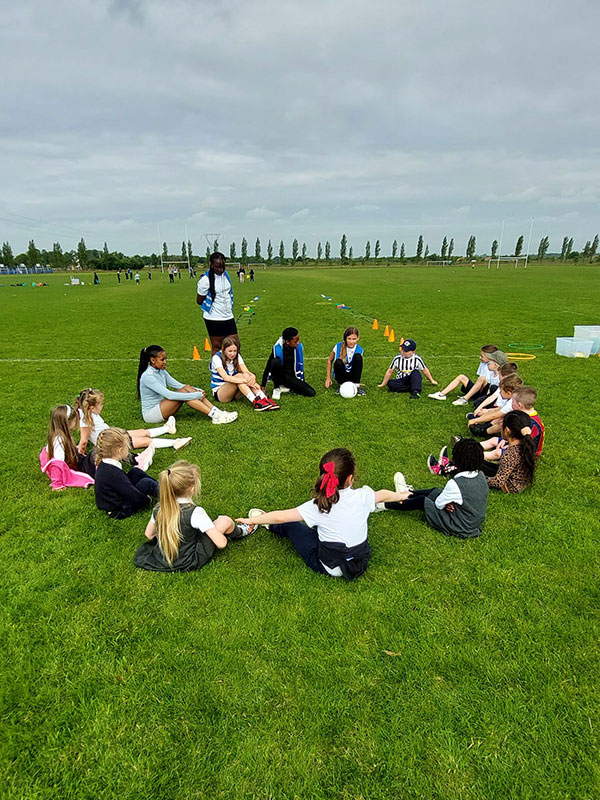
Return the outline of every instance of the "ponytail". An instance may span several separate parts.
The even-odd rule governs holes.
[[[359,332],[357,327],[353,326],[349,326],[343,333],[343,338],[340,350],[340,357],[343,362],[346,358],[347,350],[347,345],[346,340],[349,335],[354,335],[359,336]]]
[[[158,544],[170,567],[178,554],[181,540],[181,526],[180,505],[176,498],[198,494],[200,487],[200,472],[198,466],[185,461],[179,461],[159,474],[159,507],[156,515],[157,535]]]
[[[138,368],[137,383],[137,396],[140,397],[140,381],[143,374],[148,367],[151,358],[155,357],[160,353],[164,351],[164,347],[157,345],[152,345],[141,349]]]
[[[531,435],[531,419],[529,415],[522,411],[512,411],[507,414],[504,420],[503,427],[509,431],[512,438],[517,439],[520,447],[522,463],[529,483],[533,481],[536,464],[536,447]]]
[[[314,501],[321,513],[329,513],[333,505],[339,501],[340,486],[343,489],[349,476],[354,474],[356,466],[353,454],[345,448],[335,448],[324,455],[319,464],[320,473],[314,488]]]
[[[86,427],[93,427],[92,413],[94,408],[104,400],[104,394],[101,392],[90,387],[81,391],[73,403],[73,411],[79,415],[80,410]]]
[[[129,450],[131,443],[130,435],[127,431],[121,428],[114,427],[105,429],[101,432],[98,438],[97,445],[95,463],[97,467],[104,458],[113,458],[117,460],[122,460],[121,455],[125,447]]]

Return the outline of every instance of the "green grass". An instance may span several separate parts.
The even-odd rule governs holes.
[[[91,384],[106,392],[106,421],[132,428],[143,425],[134,388],[138,349],[153,342],[166,346],[174,376],[208,387],[207,360],[190,361],[194,343],[202,349],[205,333],[192,282],[185,278],[172,286],[160,275],[138,287],[103,274],[101,286],[64,287],[62,275],[49,276],[49,288],[0,288],[3,312],[2,503],[0,600],[1,796],[8,799],[133,798],[357,798],[561,798],[598,798],[598,436],[600,359],[563,359],[553,354],[555,335],[572,335],[572,324],[597,324],[600,295],[596,267],[533,267],[526,271],[456,268],[258,272],[256,283],[236,287],[236,308],[260,294],[252,324],[240,329],[246,362],[260,375],[272,343],[285,325],[296,324],[306,345],[307,377],[319,391],[314,401],[284,395],[278,414],[254,414],[248,404],[237,404],[241,419],[232,426],[213,426],[187,409],[178,414],[179,433],[195,437],[184,455],[202,466],[202,502],[210,514],[242,515],[255,503],[269,509],[293,506],[308,498],[320,456],[332,446],[349,446],[358,458],[358,483],[388,489],[398,468],[418,487],[438,484],[425,467],[425,457],[465,427],[464,410],[423,398],[416,403],[375,388],[396,349],[360,320],[368,396],[348,402],[324,390],[325,358],[353,316],[323,303],[321,292],[394,326],[397,335],[411,336],[440,383],[475,367],[483,343],[541,342],[545,349],[520,369],[526,381],[536,386],[548,438],[533,490],[520,496],[491,495],[484,536],[470,543],[449,539],[429,529],[418,514],[377,514],[369,524],[373,557],[367,574],[351,585],[312,574],[287,544],[263,532],[229,547],[200,572],[182,575],[149,574],[133,568],[132,555],[143,537],[146,514],[116,524],[96,509],[91,491],[52,492],[37,463],[50,408]],[[151,473],[170,464],[172,451],[160,450]]]

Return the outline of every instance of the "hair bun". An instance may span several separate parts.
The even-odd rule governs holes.
[[[532,434],[532,430],[530,427],[526,426],[521,429],[521,434],[525,436],[526,435],[530,435]]]

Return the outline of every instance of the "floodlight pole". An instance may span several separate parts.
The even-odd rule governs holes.
[[[502,254],[502,247],[503,237],[505,225],[505,218],[503,218],[502,221],[501,231],[498,252],[497,269],[499,269],[500,257]]]
[[[527,269],[528,259],[531,244],[532,234],[534,222],[534,217],[532,217],[531,220],[530,226],[528,243],[526,256],[525,260],[524,269]]]

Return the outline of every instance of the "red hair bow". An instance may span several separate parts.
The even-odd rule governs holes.
[[[325,472],[320,485],[321,489],[325,489],[325,494],[328,499],[333,496],[339,484],[339,480],[335,474],[335,466],[334,462],[327,462],[322,466]]]

